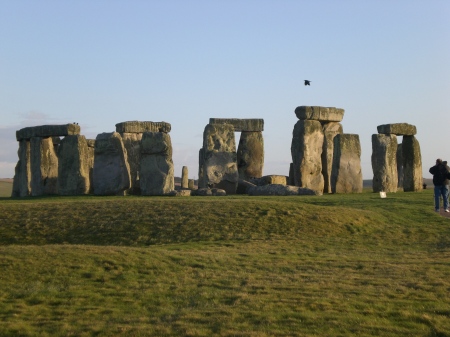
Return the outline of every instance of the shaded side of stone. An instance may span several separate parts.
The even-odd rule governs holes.
[[[403,168],[403,157],[402,144],[398,144],[397,147],[397,164],[398,184],[398,188],[403,188],[404,175]]]
[[[264,119],[248,119],[226,118],[210,118],[209,124],[228,124],[233,125],[234,131],[239,132],[260,132],[264,131]]]
[[[379,134],[393,134],[399,136],[411,136],[416,134],[417,133],[416,126],[410,124],[404,123],[392,123],[394,124],[389,124],[381,125],[377,126],[377,130]]]
[[[295,109],[295,113],[298,119],[303,120],[316,120],[322,122],[341,122],[344,116],[344,109],[337,108],[333,107],[307,106],[300,106]]]
[[[241,134],[237,151],[237,159],[239,178],[242,179],[247,180],[251,178],[257,178],[262,176],[263,169],[264,163],[264,144],[262,132],[251,132],[243,131]]]
[[[331,185],[332,193],[362,193],[363,187],[363,178],[361,166],[361,148],[359,136],[355,134],[337,134],[334,138],[334,149],[332,170],[331,177]]]
[[[295,186],[298,186],[319,191],[323,191],[324,185],[324,181],[322,173],[321,152],[322,154],[324,137],[322,126],[319,121],[309,120],[299,120],[294,127],[291,148],[291,152],[293,165]]]
[[[79,135],[74,135],[72,136],[67,136],[61,141],[58,152],[58,193],[61,195],[79,195],[88,194],[90,190],[90,169],[89,165],[90,157],[86,139],[85,136]]]
[[[52,138],[33,137],[30,141],[30,151],[31,173],[31,196],[37,196],[58,194],[58,158],[55,151]]]
[[[19,159],[16,165],[15,169],[15,173],[13,181],[12,197],[25,197],[31,195],[31,174],[30,151],[30,142],[26,140],[20,140],[19,143],[18,155]]]
[[[140,181],[139,175],[141,156],[141,145],[142,133],[123,133],[121,135],[124,146],[127,153],[127,157],[128,163],[130,170],[131,186],[127,193],[127,194],[138,195],[140,194]]]
[[[130,188],[130,171],[128,163],[126,150],[123,144],[121,135],[116,132],[111,133],[104,133],[97,135],[95,143],[93,175],[94,186],[93,191],[95,195],[121,195]]]
[[[172,159],[172,147],[170,135],[162,132],[144,132],[141,142],[141,154],[140,179],[141,195],[164,195],[175,189],[174,188],[174,167]]]
[[[160,132],[169,133],[171,130],[171,124],[166,122],[162,122],[140,121],[126,121],[128,122],[123,122],[116,124],[116,132],[123,133],[133,133],[154,132]]]
[[[405,192],[412,192],[421,191],[423,188],[422,163],[420,145],[418,141],[415,136],[404,136],[402,144],[403,162],[403,188]]]
[[[30,127],[23,128],[17,131],[16,132],[16,139],[19,141],[25,139],[29,140],[33,137],[40,137],[44,138],[56,136],[59,137],[61,136],[76,135],[80,134],[80,126],[76,124],[67,124],[63,125],[45,125]]]
[[[294,172],[294,168],[293,163],[290,163],[289,170],[289,172],[288,185],[293,186],[295,186]]]
[[[391,135],[381,134],[372,134],[372,154],[371,159],[373,174],[373,192],[396,192],[398,184],[397,161],[397,136],[392,134]]]
[[[322,172],[324,179],[324,193],[332,193],[331,182],[331,173],[333,164],[334,142],[334,138],[338,135],[343,133],[343,128],[341,123],[335,122],[330,122],[323,125],[324,138],[323,147],[321,158],[322,162]]]

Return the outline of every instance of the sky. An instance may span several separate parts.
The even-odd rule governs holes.
[[[361,164],[364,179],[373,179],[371,134],[376,134],[378,124],[408,123],[416,126],[422,155],[423,177],[431,177],[428,171],[437,158],[450,159],[450,149],[446,143],[450,118],[450,1],[444,0],[313,0],[188,0],[65,0],[0,0],[0,178],[12,178],[18,158],[15,131],[30,126],[78,122],[82,134],[91,139],[101,132],[113,132],[117,123],[136,120],[170,123],[175,175],[181,176],[182,166],[188,166],[190,179],[198,178],[198,152],[202,145],[203,130],[211,118],[263,118],[265,155],[264,174],[288,175],[293,127],[298,120],[294,112],[297,106],[320,106],[343,108],[345,112],[342,122],[344,133],[358,134],[361,142]],[[303,86],[304,79],[311,80],[311,86]]]

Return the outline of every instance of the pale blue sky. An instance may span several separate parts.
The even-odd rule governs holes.
[[[165,121],[172,124],[171,136],[174,152],[175,175],[181,176],[181,166],[188,165],[190,178],[198,178],[198,151],[202,145],[203,130],[210,118],[263,118],[265,122],[265,174],[288,174],[292,131],[297,119],[293,111],[300,105],[335,106],[346,110],[342,123],[345,133],[359,134],[362,148],[361,159],[364,179],[371,179],[371,135],[377,132],[377,125],[392,123],[409,123],[417,126],[425,177],[429,177],[428,169],[438,156],[450,160],[450,151],[447,145],[447,127],[450,121],[450,1],[427,0],[327,1],[274,0],[210,1],[138,1],[100,0],[52,1],[0,0],[0,177],[13,177],[18,145],[14,131],[26,126],[78,122],[84,135],[93,139],[98,133],[115,131],[115,123],[132,120]],[[310,88],[303,85],[304,78],[312,81]]]

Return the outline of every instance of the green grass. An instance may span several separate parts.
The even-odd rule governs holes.
[[[7,336],[357,336],[450,336],[450,220],[433,213],[432,190],[417,193],[396,193],[383,200],[375,193],[305,197],[248,197],[244,196],[173,198],[145,197],[51,197],[18,199],[0,198],[0,336]]]

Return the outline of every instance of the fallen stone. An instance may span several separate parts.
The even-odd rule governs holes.
[[[160,132],[169,133],[171,130],[171,124],[166,122],[162,122],[140,121],[126,121],[128,122],[123,122],[116,124],[116,132],[123,133],[134,133],[155,132]]]
[[[397,161],[397,136],[392,134],[372,134],[372,154],[371,159],[373,174],[373,179],[372,183],[373,187],[373,192],[396,192],[398,184]]]
[[[172,190],[165,195],[169,196],[180,197],[184,197],[191,196],[191,190]]]
[[[222,189],[216,188],[200,188],[192,192],[191,195],[200,196],[226,196],[226,191]]]
[[[239,132],[260,132],[264,131],[264,119],[252,119],[222,118],[210,118],[209,124],[228,124],[233,125],[234,131]]]
[[[289,180],[289,176],[277,175],[267,175],[260,178],[256,178],[248,179],[250,180],[248,181],[257,186],[261,186],[273,184],[286,185],[288,185]]]
[[[322,195],[322,191],[318,191],[306,188],[299,187],[295,186],[282,185],[276,184],[259,186],[250,187],[248,190],[248,195],[253,196],[279,196],[300,195]]]
[[[236,194],[248,194],[248,189],[251,187],[257,186],[256,185],[248,181],[241,179],[239,179]]]
[[[361,165],[361,149],[359,136],[355,134],[339,134],[334,137],[334,147],[333,162],[331,176],[331,189],[332,193],[362,193],[363,187],[363,179]]]
[[[130,171],[128,163],[126,150],[123,144],[121,135],[116,132],[111,133],[104,133],[97,135],[95,143],[95,148],[93,174],[93,178],[94,186],[93,191],[95,195],[123,195],[125,191],[130,188]]]
[[[46,125],[30,127],[23,128],[17,131],[16,132],[16,138],[18,141],[23,140],[29,140],[34,137],[40,137],[44,138],[57,136],[58,137],[66,136],[71,135],[76,135],[80,134],[80,126],[77,124],[66,124],[64,125]]]
[[[333,107],[307,106],[300,106],[295,109],[295,113],[298,119],[303,120],[316,120],[322,122],[341,122],[344,116],[344,109],[337,108]]]
[[[377,126],[377,130],[379,134],[393,134],[399,136],[412,136],[416,134],[417,133],[416,126],[410,124],[404,123],[396,123],[392,124],[388,124],[382,125]]]
[[[263,139],[262,132],[252,132],[243,131],[241,134],[239,143],[237,151],[237,159],[239,178],[245,180],[247,179],[261,177],[262,175],[264,163],[264,144]]]

